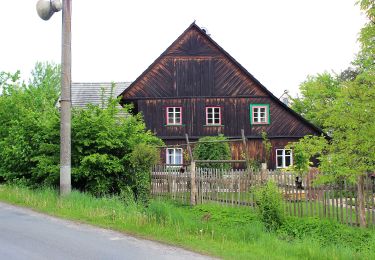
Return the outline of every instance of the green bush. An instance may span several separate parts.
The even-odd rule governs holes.
[[[284,213],[282,197],[277,188],[274,182],[269,181],[265,184],[257,187],[252,190],[254,194],[255,199],[256,203],[256,207],[260,218],[268,231],[274,231],[278,229],[283,223],[285,218],[285,213]]]
[[[145,204],[147,204],[150,198],[151,182],[151,167],[159,162],[160,159],[158,150],[154,147],[143,143],[136,145],[130,155],[130,161],[132,165],[134,170],[133,180],[131,182],[135,197],[138,202]]]
[[[149,146],[155,144],[161,144],[161,140],[154,136],[150,131],[146,131],[141,115],[131,116],[129,111],[130,107],[125,107],[125,112],[129,115],[125,117],[119,115],[120,109],[117,108],[118,101],[114,99],[109,99],[107,107],[101,108],[98,106],[89,105],[86,109],[78,109],[74,111],[72,135],[73,145],[73,183],[76,188],[96,195],[113,194],[119,195],[125,189],[129,187],[133,190],[135,198],[143,202],[147,202],[149,187],[143,183],[149,182],[150,163],[153,163],[152,156],[156,156],[157,150]],[[151,149],[153,153],[151,156]]]
[[[37,63],[32,73],[32,78],[28,84],[20,81],[18,72],[14,74],[0,72],[0,89],[3,89],[0,98],[0,178],[4,181],[15,183],[23,182],[21,183],[31,186],[38,186],[42,185],[53,186],[58,184],[58,176],[59,168],[58,164],[59,156],[59,115],[58,110],[55,106],[58,99],[60,86],[60,67],[56,65],[45,63]]]
[[[222,135],[217,136],[209,136],[200,138],[194,148],[193,153],[195,160],[231,160],[231,153],[230,146],[228,142],[214,142],[217,141],[223,141],[228,139]],[[227,169],[231,168],[231,165],[227,163],[199,163],[198,166],[204,168],[210,168]],[[211,143],[202,143],[207,141]]]
[[[18,72],[14,74],[0,72],[0,88],[2,92],[0,99],[0,181],[5,182],[22,184],[31,187],[37,187],[44,186],[57,187],[59,183],[60,114],[56,104],[59,97],[60,81],[60,67],[55,65],[38,63],[33,71],[31,80],[26,84],[20,81]],[[108,102],[103,99],[103,107],[89,105],[86,109],[79,108],[72,110],[72,184],[74,188],[99,196],[107,194],[122,194],[130,187],[136,198],[142,197],[141,201],[147,201],[149,186],[143,184],[148,178],[145,170],[152,161],[148,150],[136,148],[141,144],[162,144],[161,140],[145,129],[145,125],[141,115],[130,115],[130,107],[125,107],[126,117],[120,115],[121,109],[118,108],[118,100],[109,98]],[[137,163],[133,163],[131,155],[134,150],[138,151]]]

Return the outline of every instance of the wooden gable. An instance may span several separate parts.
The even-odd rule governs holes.
[[[162,98],[181,97],[215,97],[264,96],[268,95],[267,90],[249,73],[240,65],[202,30],[198,26],[193,23],[143,74],[127,89],[122,94],[123,103],[127,99]]]
[[[121,103],[134,102],[144,114],[147,127],[162,136],[175,137],[187,133],[191,136],[197,136],[214,135],[220,132],[228,136],[235,136],[240,129],[245,129],[246,134],[252,136],[260,136],[261,131],[265,130],[270,136],[277,137],[284,136],[301,137],[307,134],[322,134],[322,131],[285,105],[268,90],[253,76],[194,23],[193,23],[126,89],[121,94]],[[252,125],[249,121],[249,104],[269,104],[271,123],[265,126]],[[206,127],[203,113],[205,106],[213,106],[223,106],[224,124],[218,128]],[[184,117],[182,121],[187,120],[189,124],[184,123],[178,127],[165,127],[165,110],[167,105],[184,107]]]

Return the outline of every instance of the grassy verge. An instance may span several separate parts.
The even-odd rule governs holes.
[[[371,230],[362,230],[326,221],[322,222],[315,219],[289,219],[278,233],[267,233],[255,213],[246,207],[236,208],[213,205],[201,205],[193,208],[175,204],[171,202],[153,201],[145,208],[135,204],[127,205],[117,198],[95,198],[86,194],[73,191],[70,196],[60,199],[55,191],[49,189],[33,190],[18,187],[0,186],[0,200],[14,204],[32,208],[38,211],[52,215],[112,229],[146,238],[160,241],[190,249],[199,252],[228,259],[351,259],[375,259],[375,253],[372,247],[375,243],[375,236]]]

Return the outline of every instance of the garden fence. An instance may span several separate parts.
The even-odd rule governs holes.
[[[194,168],[195,184],[197,192],[193,195],[197,203],[208,203],[208,202],[234,206],[247,206],[254,207],[256,204],[252,189],[258,185],[268,180],[274,181],[283,197],[285,210],[289,214],[293,216],[313,216],[321,218],[335,219],[340,222],[356,226],[360,224],[359,216],[358,189],[356,184],[343,181],[332,184],[317,185],[314,181],[319,173],[316,169],[312,169],[304,178],[297,177],[295,174],[288,172],[268,170],[256,172],[248,170],[227,170],[199,168]],[[152,168],[151,183],[151,192],[154,197],[173,199],[182,203],[187,204],[191,204],[191,174],[190,167],[175,167],[158,165]],[[364,198],[366,222],[368,226],[375,225],[375,179],[372,177],[365,177],[364,194]]]

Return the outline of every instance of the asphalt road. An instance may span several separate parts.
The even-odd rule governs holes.
[[[150,259],[154,260],[161,259],[210,259],[209,257],[203,256],[183,249],[165,245],[155,242],[136,238],[116,232],[60,219],[40,214],[30,210],[9,205],[0,202],[0,259],[25,259],[29,260],[38,259],[65,259]]]

